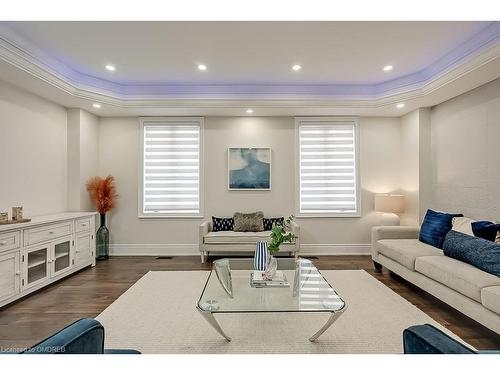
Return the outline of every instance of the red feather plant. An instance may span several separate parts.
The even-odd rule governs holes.
[[[110,175],[105,178],[98,177],[94,177],[89,180],[86,185],[87,190],[89,193],[90,197],[99,213],[104,214],[110,210],[115,207],[117,195],[116,190],[115,184],[115,180],[113,176]]]

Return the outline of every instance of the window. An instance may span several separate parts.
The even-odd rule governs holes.
[[[139,186],[139,217],[202,217],[201,186],[202,177],[201,170],[202,141],[203,118],[146,118],[141,120],[141,137],[142,159],[140,167]]]
[[[297,165],[298,191],[297,216],[325,216],[329,217],[348,216],[360,216],[358,154],[358,141],[357,120],[353,118],[296,118],[296,124],[298,157]]]

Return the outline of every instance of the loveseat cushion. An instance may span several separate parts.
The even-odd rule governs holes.
[[[500,286],[500,278],[485,272],[469,264],[444,256],[424,256],[416,259],[415,264],[415,270],[420,273],[480,303],[481,303],[481,289],[492,286]]]
[[[493,286],[491,287],[486,287],[481,290],[481,301],[484,307],[500,315],[500,286]]]
[[[217,232],[210,232],[204,236],[204,242],[208,244],[228,244],[232,243],[245,244],[256,244],[258,240],[266,240],[270,238],[271,231],[251,232],[245,232],[223,231]]]
[[[413,272],[415,269],[415,259],[420,256],[430,256],[428,255],[442,256],[443,254],[442,250],[419,241],[418,239],[385,239],[377,241],[376,245],[378,252],[404,266]]]
[[[451,230],[447,235],[443,246],[444,254],[449,257],[453,258],[472,265],[482,270],[498,277],[500,277],[500,244]]]

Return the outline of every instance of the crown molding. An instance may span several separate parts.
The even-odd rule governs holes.
[[[421,98],[471,73],[485,65],[500,59],[500,22],[492,22],[480,32],[421,71],[403,77],[373,85],[353,84],[237,84],[169,84],[125,85],[100,79],[83,74],[56,60],[25,39],[16,34],[4,24],[0,24],[0,60],[13,66],[75,98],[91,101],[95,101],[120,108],[163,108],[167,107],[184,108],[236,108],[250,104],[264,108],[306,108],[339,107],[376,108],[393,104],[397,102]]]

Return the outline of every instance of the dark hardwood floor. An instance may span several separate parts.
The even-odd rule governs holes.
[[[96,267],[86,269],[8,306],[0,308],[0,348],[19,348],[32,345],[73,321],[82,317],[95,317],[115,300],[149,270],[209,270],[212,265],[208,262],[202,265],[198,257],[174,257],[170,259],[157,259],[153,257],[113,257],[106,261],[98,262]],[[500,336],[489,330],[425,292],[383,269],[383,273],[374,273],[370,256],[322,256],[312,259],[319,269],[365,269],[373,276],[447,328],[478,349],[500,349]]]

